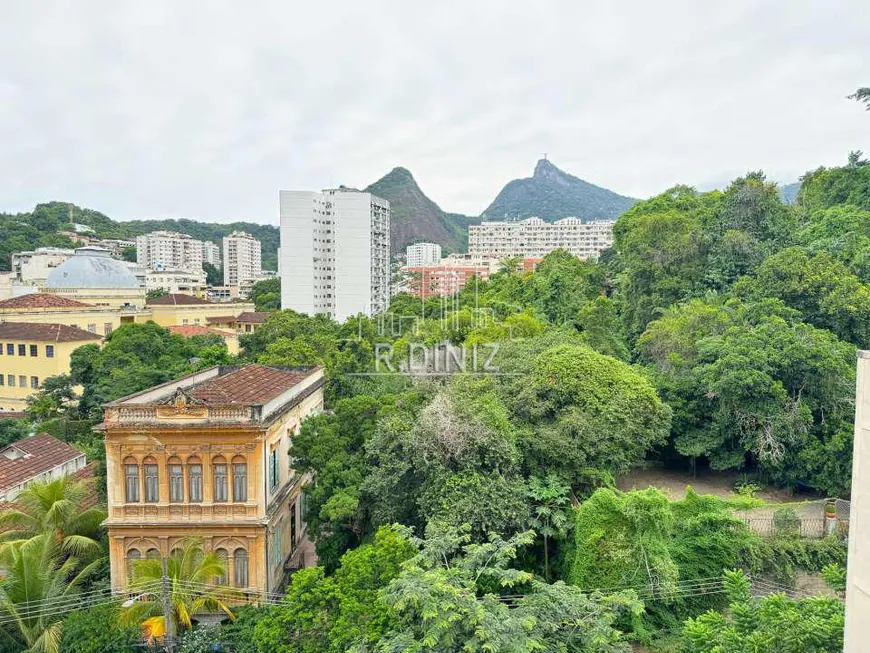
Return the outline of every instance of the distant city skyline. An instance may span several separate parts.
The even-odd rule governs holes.
[[[325,189],[342,184],[362,188],[398,166],[409,168],[426,194],[447,211],[479,215],[509,180],[529,176],[543,153],[562,170],[623,195],[646,198],[680,182],[709,190],[751,170],[763,169],[772,181],[790,183],[811,168],[844,164],[850,150],[870,151],[870,114],[846,96],[870,82],[863,2],[851,0],[830,5],[808,1],[762,5],[746,0],[713,7],[681,2],[647,3],[619,2],[597,7],[557,0],[522,6],[494,2],[464,3],[452,0],[425,7],[395,2],[293,6],[278,2],[258,3],[256,11],[226,1],[194,6],[168,2],[31,3],[14,0],[6,5],[0,29],[0,104],[0,212],[28,211],[37,202],[60,200],[94,208],[118,220],[185,217],[212,222],[248,221],[278,225],[278,188]],[[312,25],[329,24],[329,48]]]

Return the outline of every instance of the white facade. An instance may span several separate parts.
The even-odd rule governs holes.
[[[203,243],[189,235],[175,232],[161,231],[157,231],[136,237],[137,260],[139,264],[152,269],[175,269],[191,271],[201,270],[203,261]]]
[[[585,222],[575,217],[564,218],[553,223],[548,223],[541,219],[532,217],[521,221],[489,222],[469,226],[469,255],[499,259],[513,257],[542,257],[556,249],[561,248],[580,258],[587,259],[596,259],[601,251],[611,246],[613,241],[613,226],[616,221],[604,220]]]
[[[853,465],[852,469],[850,519],[848,546],[844,653],[864,653],[870,640],[870,590],[870,351],[859,351],[857,365],[856,410],[853,443]]]
[[[341,322],[358,313],[370,315],[385,311],[389,302],[390,210],[389,201],[352,189],[334,189],[321,192],[297,191],[281,191],[279,196],[281,245],[279,267],[281,275],[282,308],[288,308],[311,315],[326,314]]]
[[[441,246],[436,243],[417,243],[407,246],[406,251],[406,265],[409,267],[414,267],[438,265],[441,258]]]
[[[210,241],[203,241],[203,261],[219,268],[221,267],[221,247]]]
[[[261,243],[248,233],[236,231],[223,239],[223,272],[225,285],[239,285],[258,278],[262,275],[261,254]]]
[[[204,291],[206,284],[206,276],[204,270],[194,271],[171,269],[164,269],[160,270],[148,270],[144,280],[146,291],[159,290],[164,290],[169,293],[177,294],[177,293],[197,295]]]
[[[11,267],[17,281],[24,285],[43,285],[49,273],[74,255],[74,250],[61,248],[44,247],[29,251],[25,251],[12,254],[11,261]]]

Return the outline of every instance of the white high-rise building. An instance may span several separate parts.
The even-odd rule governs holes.
[[[203,257],[203,242],[189,235],[175,232],[163,231],[157,231],[136,237],[137,260],[138,264],[151,269],[175,269],[196,272],[202,269]]]
[[[520,221],[489,222],[468,226],[469,254],[473,256],[499,259],[516,257],[531,258],[542,257],[556,249],[561,248],[582,259],[596,259],[603,250],[612,246],[614,220],[602,220],[585,222],[575,217],[569,217],[550,223],[535,217]]]
[[[417,243],[407,246],[406,251],[406,266],[411,267],[438,265],[441,259],[442,254],[440,244],[424,242],[422,243]]]
[[[228,286],[236,286],[256,279],[262,276],[261,253],[261,243],[250,234],[243,232],[236,231],[223,238],[223,264],[224,284]]]
[[[320,192],[298,191],[280,191],[280,260],[282,307],[311,315],[326,314],[340,322],[359,313],[372,315],[386,310],[389,302],[390,256],[390,206],[388,201],[370,194],[352,189],[341,188]]]
[[[219,268],[221,267],[221,247],[210,241],[203,241],[203,261]]]

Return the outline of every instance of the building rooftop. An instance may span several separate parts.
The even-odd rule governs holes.
[[[0,322],[0,340],[17,340],[55,342],[96,341],[103,339],[100,335],[75,327],[62,324],[47,324],[24,322]]]
[[[196,399],[208,404],[229,405],[235,404],[248,405],[261,405],[276,397],[299,383],[311,373],[312,369],[296,370],[263,366],[254,364],[242,367],[191,388],[188,393]]]
[[[233,332],[232,332],[202,325],[187,325],[177,326],[168,326],[169,332],[187,337],[192,337],[213,334],[220,335],[221,337],[234,336],[237,335]]]
[[[126,263],[112,258],[108,250],[98,247],[83,247],[75,250],[75,254],[49,273],[45,282],[45,288],[139,289],[140,285],[135,275],[131,272]]]
[[[48,293],[32,293],[15,297],[0,301],[0,310],[9,309],[32,308],[79,308],[92,307],[93,305],[82,302],[62,296]]]
[[[173,305],[177,306],[184,305],[210,305],[213,303],[206,300],[191,295],[179,293],[169,293],[146,301],[146,306],[163,305]]]
[[[207,316],[206,321],[210,323],[221,323],[236,322],[236,316],[232,315],[223,315],[221,316]]]
[[[74,460],[85,454],[45,433],[41,433],[15,442],[0,449],[0,489],[6,490],[22,483],[67,462]]]
[[[264,323],[271,313],[270,312],[254,311],[247,311],[239,314],[236,321],[240,323],[251,323],[260,324]]]

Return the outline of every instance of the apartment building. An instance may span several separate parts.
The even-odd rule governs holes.
[[[212,551],[227,562],[228,574],[221,582],[255,593],[280,591],[289,570],[313,564],[314,560],[306,534],[301,490],[310,478],[291,469],[288,450],[304,418],[322,410],[324,377],[320,368],[292,369],[250,365],[242,367],[213,367],[106,404],[103,423],[96,428],[105,434],[108,505],[107,522],[112,588],[125,588],[133,562],[142,558],[168,556],[188,536],[200,537],[205,551]]]
[[[248,233],[236,231],[223,238],[223,264],[224,284],[228,286],[236,286],[258,278],[262,275],[261,254],[261,243]]]
[[[539,218],[534,217],[518,221],[484,222],[479,225],[469,225],[469,255],[499,259],[517,257],[524,258],[533,258],[542,257],[556,249],[561,248],[582,259],[597,259],[601,251],[611,246],[613,241],[612,231],[615,220],[602,220],[585,222],[575,217],[568,217],[550,224]]]
[[[388,201],[368,193],[346,188],[319,191],[279,191],[281,244],[280,257],[282,307],[311,315],[324,314],[341,321],[359,313],[370,315],[386,310],[389,302],[390,260],[390,206]]]
[[[203,261],[203,242],[196,239],[189,235],[176,232],[162,231],[157,231],[136,237],[137,257],[137,261],[140,265],[153,269],[177,269],[191,271],[201,270]]]
[[[16,281],[21,285],[38,286],[43,284],[51,272],[62,264],[75,253],[72,249],[49,247],[44,247],[29,251],[13,253],[11,257],[11,268],[14,273]]]
[[[405,267],[407,291],[423,299],[433,296],[450,296],[462,289],[470,279],[476,276],[478,279],[485,280],[489,278],[490,268],[484,265],[435,265],[431,266]]]
[[[145,277],[145,286],[146,292],[157,290],[163,290],[169,293],[185,293],[199,296],[204,294],[206,286],[206,274],[201,268],[197,271],[190,271],[179,269],[167,269],[147,270]]]
[[[203,261],[219,268],[221,267],[221,247],[218,245],[210,241],[203,241]]]
[[[86,344],[102,342],[102,335],[65,324],[47,324],[23,322],[1,322],[0,327],[0,411],[24,411],[28,397],[36,393],[46,378],[70,372],[70,355],[78,347]]]
[[[406,247],[406,260],[405,265],[408,267],[416,267],[437,265],[440,263],[442,254],[441,246],[435,243],[427,243],[416,243]]]

